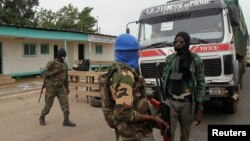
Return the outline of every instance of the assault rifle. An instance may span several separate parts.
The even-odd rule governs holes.
[[[43,75],[44,79],[43,83],[40,94],[38,101],[39,104],[43,91],[43,90],[46,86],[47,77],[45,76],[43,68],[40,68],[41,74]]]
[[[171,137],[172,137],[171,133],[170,124],[170,109],[169,105],[166,104],[163,99],[163,91],[162,82],[159,74],[158,69],[160,63],[157,63],[156,66],[156,78],[157,90],[159,101],[155,100],[157,99],[152,98],[150,99],[150,103],[156,107],[158,109],[159,109],[160,114],[162,119],[170,125],[164,129],[162,136],[163,136],[163,140],[166,141],[171,141]],[[160,81],[160,85],[159,83]]]

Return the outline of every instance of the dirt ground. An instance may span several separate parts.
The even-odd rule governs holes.
[[[70,97],[71,120],[75,122],[77,125],[75,128],[65,127],[62,126],[63,119],[63,115],[60,109],[59,105],[58,100],[55,100],[54,106],[52,108],[50,114],[46,117],[47,125],[45,126],[40,126],[38,120],[41,110],[44,104],[44,98],[42,98],[40,103],[37,102],[39,94],[39,91],[33,91],[31,92],[27,92],[21,96],[9,97],[1,98],[0,115],[0,139],[3,141],[68,141],[102,141],[104,136],[106,141],[113,141],[114,138],[112,130],[107,127],[104,121],[101,109],[92,107],[88,104],[83,96],[79,96],[76,100],[72,94]],[[99,135],[95,135],[97,131]],[[107,136],[108,133],[111,136]]]
[[[3,141],[115,141],[114,131],[109,128],[105,122],[102,112],[101,108],[91,107],[89,103],[88,104],[85,95],[79,95],[77,99],[73,92],[69,95],[70,107],[70,119],[78,125],[75,127],[62,127],[63,119],[63,115],[61,111],[59,103],[57,99],[55,99],[54,104],[49,114],[46,118],[47,126],[40,126],[38,120],[41,111],[44,105],[44,93],[40,103],[38,103],[39,93],[40,95],[40,89],[36,88],[28,91],[24,90],[20,90],[16,93],[11,93],[11,91],[19,85],[28,84],[34,82],[42,82],[42,79],[27,79],[25,80],[20,80],[15,84],[3,86],[0,87],[0,104],[0,140]],[[8,91],[7,94],[1,95],[4,91]],[[37,87],[41,88],[41,83]]]
[[[2,85],[0,85],[0,97],[6,96],[10,96],[25,92],[27,92],[33,90],[37,90],[41,88],[43,81],[44,80],[40,77],[28,77],[30,78],[25,78],[18,80],[17,79],[15,83],[14,83]]]

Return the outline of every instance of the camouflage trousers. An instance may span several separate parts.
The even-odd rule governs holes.
[[[63,113],[65,118],[68,118],[69,116],[69,108],[68,95],[66,91],[65,87],[54,87],[48,86],[46,87],[45,100],[45,105],[41,113],[42,117],[43,116],[47,115],[50,111],[50,110],[53,105],[55,97],[57,97],[59,101],[61,108],[61,109]]]

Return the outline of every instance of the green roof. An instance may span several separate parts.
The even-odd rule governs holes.
[[[37,28],[33,28],[16,26],[8,25],[0,25],[0,37],[1,35],[6,36],[13,36],[16,38],[32,38],[49,39],[68,40],[74,40],[87,41],[88,39],[88,33],[78,32],[68,31],[56,30]]]

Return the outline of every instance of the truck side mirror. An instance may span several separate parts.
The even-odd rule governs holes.
[[[130,29],[128,27],[129,24],[134,23],[138,24],[140,22],[138,21],[132,21],[134,22],[129,22],[126,26],[126,33],[130,34],[128,33],[130,33]]]
[[[130,32],[130,30],[127,26],[126,31],[126,33],[129,34]]]

